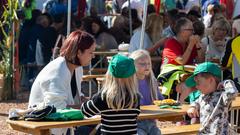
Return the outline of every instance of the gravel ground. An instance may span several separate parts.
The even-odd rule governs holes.
[[[9,128],[6,122],[6,121],[8,117],[8,111],[10,108],[14,108],[25,109],[27,108],[27,101],[19,100],[12,100],[10,101],[1,102],[0,105],[0,126],[1,132],[0,130],[0,135],[27,135],[25,134],[24,133],[15,131]]]
[[[28,92],[25,92],[18,95],[17,100],[13,100],[1,102],[0,103],[0,135],[28,135],[23,133],[15,131],[9,128],[6,122],[6,121],[8,117],[8,112],[10,108],[26,109],[27,107],[27,102],[29,94]],[[170,121],[166,121],[162,122],[158,121],[158,127],[161,128],[170,127],[175,125]]]

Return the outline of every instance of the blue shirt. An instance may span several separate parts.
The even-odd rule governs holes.
[[[170,26],[169,26],[163,30],[162,33],[163,37],[174,37],[175,35],[175,34],[172,30]]]

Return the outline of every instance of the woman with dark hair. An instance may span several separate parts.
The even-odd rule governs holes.
[[[117,49],[118,47],[118,45],[116,39],[109,33],[108,29],[102,21],[98,18],[93,18],[91,28],[92,26],[92,32],[94,36],[96,39],[97,48],[101,50]]]
[[[32,86],[29,101],[29,108],[42,104],[47,105],[53,105],[58,109],[63,109],[67,107],[80,107],[80,105],[76,105],[81,103],[83,95],[81,92],[81,83],[83,72],[82,66],[86,66],[89,65],[91,60],[94,56],[93,51],[94,53],[96,45],[94,38],[89,34],[85,32],[77,30],[71,33],[64,42],[64,43],[60,51],[60,56],[52,61],[44,67],[37,77]],[[59,130],[53,129],[54,134],[61,134],[67,131],[60,128]],[[72,82],[74,77],[75,75],[76,81],[74,85]],[[76,87],[76,89],[73,88]]]

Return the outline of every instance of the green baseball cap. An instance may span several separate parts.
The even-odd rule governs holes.
[[[221,78],[221,71],[220,67],[216,64],[211,62],[205,62],[203,63],[202,63],[198,65],[197,66],[194,71],[193,75],[191,75],[191,76],[187,78],[185,82],[186,86],[191,87],[197,86],[196,85],[196,83],[194,79],[195,76],[200,73],[209,73],[219,78]]]
[[[129,58],[125,56],[119,54],[115,54],[117,55],[114,55],[109,63],[108,70],[110,74],[117,78],[127,78],[133,75],[136,71],[134,63],[134,60],[131,58]]]

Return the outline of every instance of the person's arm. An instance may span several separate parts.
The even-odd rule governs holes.
[[[190,107],[187,112],[187,114],[190,116],[188,117],[194,118],[199,117],[200,105],[200,103],[199,103],[201,100],[202,99],[201,96],[199,98],[192,103],[191,103]]]
[[[95,97],[94,95],[92,99],[82,104],[81,109],[82,113],[83,111],[84,116],[89,117],[91,117],[100,113],[100,111],[104,108],[100,108],[104,106],[102,105],[103,103],[101,99],[101,94],[97,93],[99,94],[96,94]]]
[[[198,43],[196,46],[197,54],[197,58],[196,56],[197,63],[201,63],[205,61],[205,53],[206,51],[204,47],[202,47],[201,43]]]
[[[178,64],[183,65],[185,65],[188,61],[190,57],[194,47],[198,42],[199,44],[199,36],[194,35],[190,37],[190,40],[188,45],[183,55],[182,56],[178,56],[175,60]]]
[[[46,89],[43,94],[44,96],[44,103],[47,105],[54,105],[57,109],[61,109],[66,108],[67,104],[68,97],[67,90],[67,82],[61,81],[60,80],[60,79],[55,78],[57,79],[49,80],[47,81],[41,84],[40,84],[43,89]]]
[[[158,100],[163,100],[164,98],[164,97],[160,92],[159,88],[157,86],[157,92]]]
[[[226,103],[224,104],[228,106],[237,95],[238,91],[233,81],[231,80],[226,80],[224,81],[223,82],[223,90],[224,88],[223,97],[223,102]]]
[[[151,47],[149,48],[147,48],[147,50],[149,53],[153,53],[154,52],[159,48],[164,45],[164,42],[169,38],[163,37],[165,38],[162,38]]]

